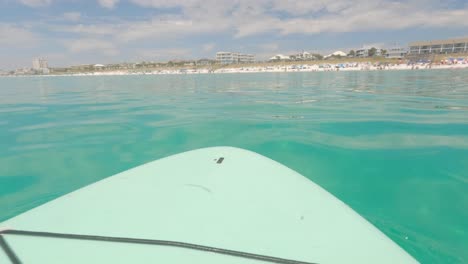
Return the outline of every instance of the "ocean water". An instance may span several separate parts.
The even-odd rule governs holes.
[[[342,200],[384,232],[422,263],[468,263],[468,70],[421,70],[408,71],[227,74],[207,75],[43,77],[0,78],[0,222],[78,188],[138,165],[173,154],[202,147],[226,145],[249,149],[278,161],[306,176]]]

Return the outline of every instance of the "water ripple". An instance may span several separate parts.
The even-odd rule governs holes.
[[[291,167],[330,191],[368,219],[423,263],[468,263],[468,254],[463,245],[468,244],[468,186],[468,70],[427,71],[335,72],[234,74],[159,76],[119,76],[0,78],[0,221],[90,183],[149,161],[186,150],[217,145],[228,145],[251,149]]]

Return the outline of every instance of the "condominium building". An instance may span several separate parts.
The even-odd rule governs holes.
[[[371,47],[363,47],[365,48],[357,49],[355,52],[355,57],[369,57],[369,50],[373,48]],[[376,48],[376,50],[374,56],[381,56],[382,54],[382,50],[380,48]]]
[[[386,58],[395,59],[400,59],[404,58],[407,53],[408,53],[407,49],[403,48],[404,47],[394,46],[396,47],[392,47],[388,49],[387,48],[387,53],[385,54]]]
[[[437,53],[441,54],[454,53],[464,53],[468,52],[468,38],[463,38],[459,39],[436,40],[430,41],[423,41],[413,42],[409,44],[410,48],[409,53],[412,54],[430,54]]]
[[[289,56],[281,54],[278,54],[274,56],[269,59],[269,61],[287,61],[291,60],[291,56]]]
[[[355,51],[355,57],[368,57],[368,49],[366,49],[362,48],[364,49],[359,49]]]
[[[256,60],[253,54],[247,54],[232,52],[217,52],[216,55],[216,61],[221,64],[226,64],[247,63],[252,63]]]
[[[212,64],[213,62],[212,60],[204,58],[205,59],[200,59],[195,62],[197,64],[195,65],[204,66],[208,66]]]
[[[35,70],[39,70],[48,69],[48,61],[43,58],[37,58],[32,61],[32,68]]]

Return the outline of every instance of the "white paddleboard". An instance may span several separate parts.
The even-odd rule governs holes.
[[[342,202],[300,174],[270,159],[246,150],[229,147],[213,147],[183,153],[148,163],[100,181],[54,200],[6,221],[0,224],[0,228],[8,230],[1,233],[0,263],[83,263],[270,263],[380,263],[418,263],[411,256],[376,228]]]

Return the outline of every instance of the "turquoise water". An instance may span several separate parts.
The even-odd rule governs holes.
[[[374,224],[422,263],[468,263],[468,225],[468,70],[433,70],[429,71],[395,71],[296,73],[89,77],[54,77],[0,78],[0,221],[4,220],[90,183],[149,161],[180,152],[208,146],[227,145],[249,149],[274,159],[303,174],[341,199]]]

